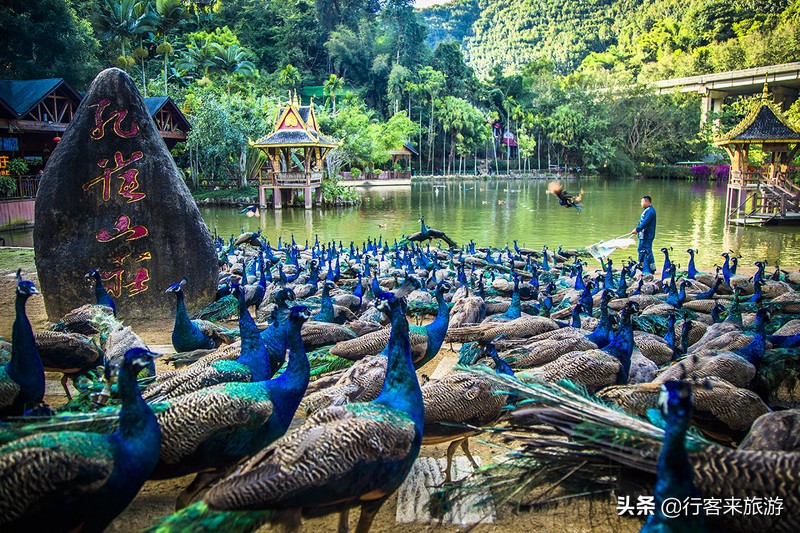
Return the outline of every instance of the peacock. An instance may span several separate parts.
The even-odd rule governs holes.
[[[16,316],[12,328],[12,338],[11,357],[8,363],[0,367],[0,418],[19,415],[30,409],[37,407],[43,400],[45,388],[45,379],[43,365],[36,344],[31,325],[26,313],[26,303],[29,297],[39,293],[33,282],[22,278],[21,269],[18,269],[16,275],[17,283],[15,305]]]
[[[96,300],[96,304],[111,308],[115,317],[116,317],[116,306],[113,299],[108,293],[103,284],[102,278],[100,274],[97,270],[92,270],[85,275],[86,279],[94,282],[94,292]]]
[[[378,297],[378,307],[391,315],[392,333],[390,340],[388,369],[381,394],[372,402],[330,407],[309,418],[304,425],[290,432],[259,453],[230,476],[211,488],[203,500],[160,522],[150,531],[212,531],[224,524],[226,531],[252,531],[259,525],[269,520],[295,523],[299,516],[319,516],[335,512],[339,513],[339,532],[348,530],[349,509],[358,506],[362,508],[357,531],[367,533],[376,514],[383,504],[399,487],[409,472],[421,446],[424,417],[423,399],[411,359],[408,323],[405,317],[405,303],[389,292]]]
[[[564,355],[555,360],[535,369],[520,373],[520,379],[527,380],[533,379],[554,382],[561,380],[571,380],[584,386],[591,392],[608,385],[628,383],[631,367],[631,359],[634,347],[632,322],[631,316],[638,308],[635,302],[628,302],[622,312],[622,320],[618,331],[613,335],[610,343],[604,349],[571,352]]]
[[[162,433],[160,459],[151,477],[157,479],[169,478],[199,472],[196,478],[178,499],[178,508],[184,507],[195,494],[241,459],[263,448],[286,432],[309,382],[309,363],[301,336],[301,328],[310,315],[306,307],[298,306],[291,309],[289,317],[289,360],[287,368],[279,377],[248,382],[228,382],[205,388],[164,402],[157,417]]]
[[[255,322],[247,309],[246,296],[240,285],[235,285],[233,291],[239,302],[239,326],[241,337],[241,348],[238,358],[234,361],[225,359],[212,361],[206,364],[196,363],[185,370],[174,372],[167,378],[153,383],[144,394],[145,400],[154,401],[173,398],[214,385],[227,382],[263,381],[271,376],[269,359]]]
[[[450,372],[438,380],[429,381],[422,386],[422,394],[425,406],[425,424],[423,434],[423,445],[449,443],[446,455],[445,484],[450,483],[452,460],[454,454],[459,445],[476,470],[479,466],[469,451],[469,437],[481,432],[481,427],[493,424],[499,419],[508,400],[508,395],[478,374],[458,369]],[[494,363],[496,372],[513,376],[513,369],[498,355],[495,345],[497,338],[483,346],[483,354],[490,357]]]
[[[233,341],[230,332],[208,321],[190,319],[184,302],[183,287],[189,280],[184,277],[179,283],[174,284],[167,288],[165,292],[173,292],[176,296],[177,302],[175,323],[172,334],[172,342],[174,349],[178,352],[189,352],[200,349],[212,349],[223,343],[229,343]]]
[[[425,224],[424,217],[420,217],[419,220],[421,227],[419,232],[408,236],[399,242],[397,246],[402,246],[410,242],[419,242],[430,241],[433,239],[442,239],[452,248],[456,248],[458,247],[457,243],[443,232],[442,231],[427,227]]]
[[[103,364],[103,351],[92,338],[78,333],[42,331],[34,334],[37,348],[45,371],[52,372],[59,372],[63,374],[61,382],[68,400],[73,399],[66,382],[71,378],[75,379],[90,372]]]
[[[436,297],[438,309],[436,318],[429,324],[425,326],[416,326],[411,328],[411,336],[412,356],[415,366],[419,368],[437,355],[445,339],[449,325],[449,309],[443,295],[450,290],[451,286],[446,280],[438,284],[436,290]],[[385,328],[352,340],[339,343],[330,350],[330,354],[352,360],[357,360],[369,354],[376,354],[386,347],[390,331]],[[404,288],[402,292],[408,292],[414,283],[404,283]]]
[[[275,294],[274,298],[276,306],[273,312],[273,323],[260,333],[261,339],[266,348],[270,364],[270,376],[274,375],[278,371],[285,361],[286,350],[288,346],[288,332],[289,324],[288,320],[289,312],[289,303],[296,299],[294,291],[290,288],[282,288]]]
[[[620,412],[571,385],[536,382],[524,384],[510,377],[498,376],[481,369],[474,370],[488,375],[508,391],[520,396],[526,403],[511,415],[514,430],[503,433],[515,448],[514,456],[501,465],[505,474],[495,471],[494,484],[502,483],[497,477],[509,476],[508,481],[517,487],[532,458],[538,472],[554,466],[575,477],[582,471],[582,478],[596,481],[600,473],[608,475],[608,460],[646,474],[659,475],[659,456],[670,421],[654,423]],[[760,450],[737,450],[710,442],[691,431],[686,431],[686,449],[694,471],[693,484],[703,498],[732,499],[741,501],[747,498],[771,499],[779,498],[783,509],[779,516],[762,513],[705,515],[709,530],[740,532],[765,531],[792,532],[800,528],[800,496],[796,484],[796,474],[800,469],[800,453]],[[545,440],[541,424],[554,427],[571,439],[565,448],[563,439]],[[484,468],[482,480],[494,473]]]
[[[151,363],[154,354],[138,347],[126,352],[118,380],[119,393],[122,401],[118,428],[110,434],[88,433],[73,431],[39,433],[25,437],[0,447],[0,529],[11,531],[75,531],[100,532],[129,505],[149,476],[158,459],[160,444],[160,430],[154,414],[140,396],[136,377],[139,371]]]

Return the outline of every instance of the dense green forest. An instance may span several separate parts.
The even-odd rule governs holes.
[[[420,11],[408,0],[8,0],[0,14],[0,30],[10,45],[0,50],[0,79],[63,77],[82,91],[100,69],[114,65],[129,72],[145,96],[168,94],[182,107],[193,126],[188,139],[174,154],[192,184],[221,182],[243,185],[261,163],[259,152],[247,148],[247,141],[270,131],[277,103],[291,92],[320,86],[323,97],[314,101],[324,130],[344,143],[329,159],[333,174],[341,170],[374,170],[387,168],[388,151],[411,139],[421,152],[412,164],[418,173],[477,171],[530,170],[555,165],[625,177],[680,160],[695,160],[709,153],[710,131],[698,132],[700,109],[696,96],[652,95],[644,85],[651,80],[787,62],[800,58],[800,7],[791,0],[459,0]],[[746,107],[733,101],[720,121],[729,126]],[[510,149],[501,142],[505,131],[515,138]]]

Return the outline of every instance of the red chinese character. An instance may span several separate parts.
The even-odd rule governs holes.
[[[124,237],[127,241],[138,239],[148,235],[148,230],[143,226],[130,226],[130,218],[125,215],[120,215],[114,226],[115,232],[113,233],[105,229],[100,230],[96,236],[96,240],[100,242],[109,242],[121,237]]]
[[[94,140],[98,140],[103,138],[105,134],[105,126],[113,120],[113,130],[116,135],[123,138],[128,138],[135,137],[139,132],[138,124],[133,121],[128,131],[124,131],[121,126],[121,122],[126,118],[129,110],[116,110],[107,118],[103,119],[103,113],[106,107],[110,105],[111,101],[107,98],[103,98],[89,107],[97,107],[95,114],[95,128],[91,130],[90,137]]]
[[[104,281],[112,281],[112,285],[105,284],[106,289],[112,297],[118,298],[121,294],[122,286],[122,277],[124,272],[123,268],[111,271],[106,271],[101,273],[101,279]]]
[[[84,192],[97,183],[103,182],[103,189],[102,193],[103,201],[108,201],[110,197],[111,179],[112,175],[133,163],[143,158],[143,153],[140,151],[135,151],[128,160],[124,159],[120,151],[114,153],[114,162],[116,166],[113,168],[105,168],[109,160],[103,159],[98,161],[98,166],[105,169],[103,174],[82,185]],[[123,182],[120,187],[119,193],[128,199],[128,203],[134,202],[140,200],[146,196],[145,193],[136,191],[139,185],[138,180],[138,169],[130,169],[118,176]]]
[[[149,272],[147,268],[142,268],[137,271],[132,282],[124,285],[124,287],[128,289],[128,296],[131,297],[148,290],[146,283],[150,281]]]

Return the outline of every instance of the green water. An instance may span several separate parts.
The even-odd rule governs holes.
[[[501,247],[517,238],[519,245],[539,249],[546,244],[551,248],[579,248],[629,232],[636,225],[640,212],[640,196],[649,194],[659,215],[654,249],[658,264],[662,262],[661,247],[673,246],[671,257],[682,265],[689,259],[685,251],[689,247],[699,249],[697,266],[708,269],[721,260],[719,253],[730,250],[741,256],[741,264],[749,266],[756,260],[767,259],[769,264],[800,265],[800,227],[745,228],[724,226],[725,185],[668,180],[613,180],[591,179],[566,181],[565,188],[572,193],[584,188],[584,209],[582,213],[559,206],[555,198],[546,193],[546,180],[422,181],[407,187],[389,187],[361,189],[365,200],[360,207],[304,210],[300,208],[278,210],[262,209],[259,217],[249,218],[228,207],[202,207],[201,212],[209,227],[226,238],[233,234],[261,229],[274,246],[279,235],[288,240],[293,233],[298,243],[312,242],[317,234],[321,241],[341,240],[346,247],[351,240],[359,244],[369,236],[399,237],[419,230],[418,218],[424,215],[427,225],[444,231],[459,243],[473,240],[479,245]],[[31,237],[29,232],[2,235],[9,245],[31,246]],[[635,246],[611,256],[619,259],[636,255]]]
[[[767,259],[770,264],[800,265],[800,227],[753,228],[724,227],[725,185],[671,180],[617,180],[585,179],[564,182],[569,193],[584,189],[583,212],[561,207],[553,196],[546,194],[547,182],[543,180],[509,180],[431,181],[415,182],[409,187],[390,187],[363,189],[364,203],[358,207],[334,209],[305,209],[261,210],[260,217],[247,218],[231,208],[205,207],[200,210],[210,228],[216,228],[223,237],[259,229],[275,244],[279,235],[288,240],[292,234],[300,245],[318,235],[321,241],[337,239],[347,246],[351,240],[359,244],[369,236],[399,237],[419,230],[418,217],[424,216],[427,225],[444,231],[460,244],[472,239],[479,245],[501,247],[515,239],[523,246],[539,249],[546,244],[551,248],[581,248],[601,240],[609,240],[632,230],[639,220],[641,195],[649,194],[657,211],[658,221],[654,250],[658,264],[662,262],[661,247],[674,247],[670,257],[684,265],[688,259],[687,248],[699,249],[696,264],[707,269],[722,260],[720,253],[728,249],[741,256],[740,265],[750,265],[758,259]],[[611,256],[620,259],[636,254],[635,246]]]

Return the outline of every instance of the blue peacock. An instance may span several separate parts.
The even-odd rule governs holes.
[[[227,382],[202,389],[165,402],[157,417],[162,430],[162,439],[160,459],[152,477],[157,479],[175,477],[191,473],[200,472],[195,480],[178,499],[180,508],[210,481],[219,478],[226,469],[245,457],[263,448],[286,432],[309,382],[309,364],[301,336],[301,328],[310,315],[306,307],[298,306],[291,309],[289,318],[290,328],[289,332],[290,356],[287,368],[279,377],[249,382]],[[266,359],[263,347],[259,356]]]
[[[12,531],[72,531],[101,532],[131,502],[149,476],[158,458],[160,446],[160,430],[154,414],[140,396],[136,375],[152,362],[152,353],[139,347],[127,351],[117,380],[122,403],[118,428],[111,434],[88,433],[71,431],[41,433],[22,438],[0,448],[0,529]]]
[[[16,316],[12,327],[12,338],[11,357],[8,363],[0,367],[0,418],[22,414],[29,409],[37,407],[44,397],[45,381],[43,365],[36,344],[31,325],[26,313],[26,303],[29,297],[39,293],[32,281],[24,280],[21,275],[21,269],[16,272],[17,283],[15,305]]]

